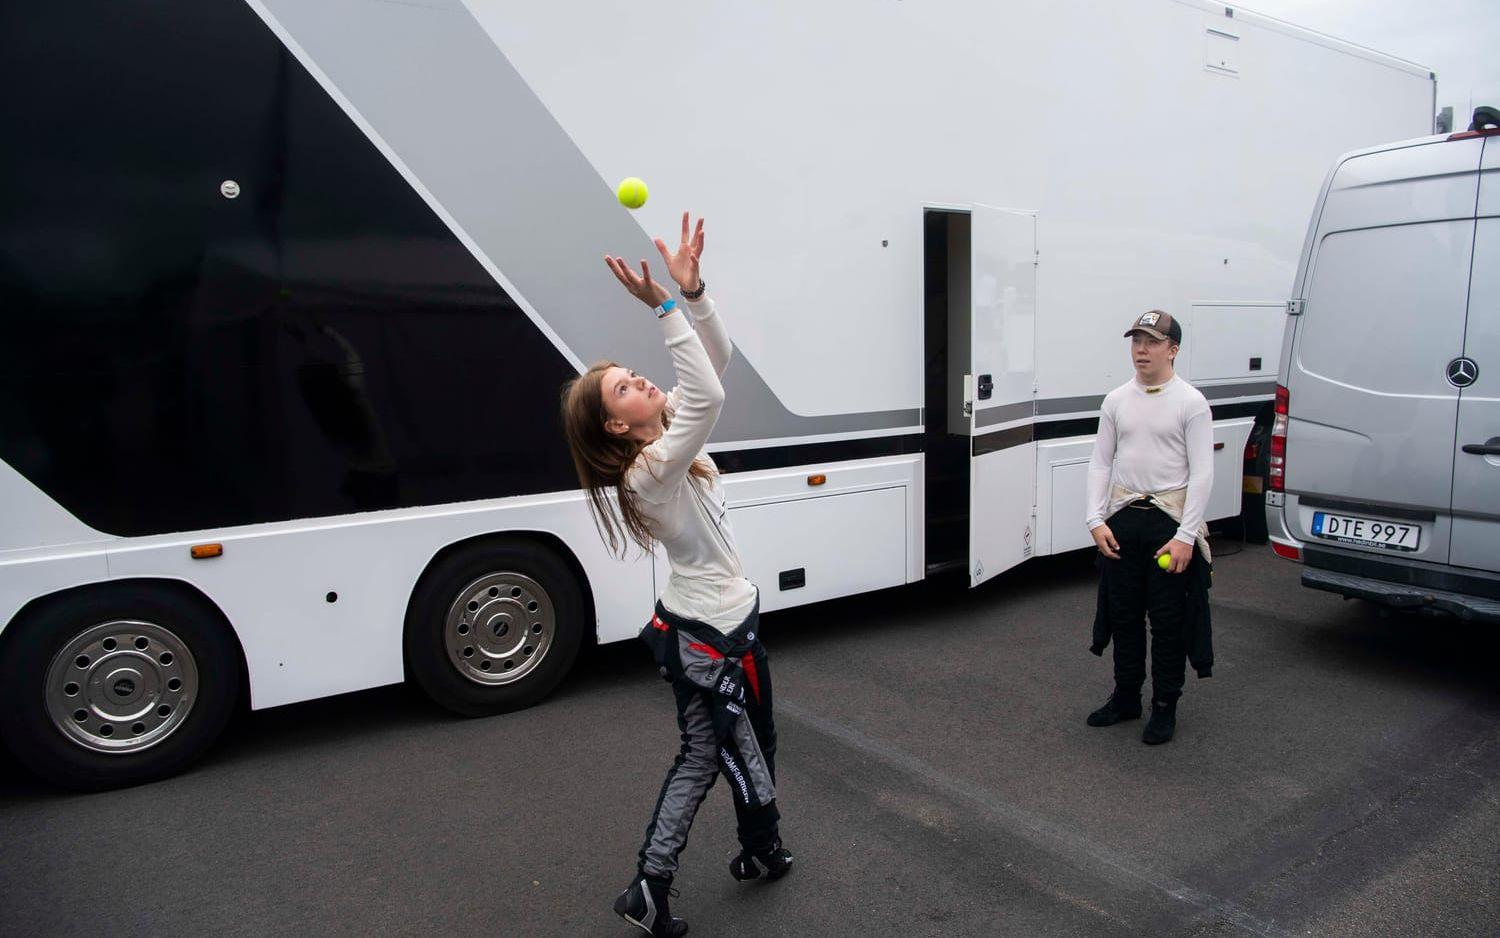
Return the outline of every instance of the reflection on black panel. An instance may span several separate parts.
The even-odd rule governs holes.
[[[0,12],[0,77],[16,93],[0,97],[0,118],[9,138],[0,153],[0,457],[85,522],[111,534],[138,535],[576,488],[557,418],[557,390],[572,368],[241,0],[177,0],[149,3],[6,4]],[[225,179],[239,184],[237,199],[220,194]]]

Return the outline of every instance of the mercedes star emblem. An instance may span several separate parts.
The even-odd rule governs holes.
[[[1457,388],[1463,388],[1472,385],[1477,379],[1479,371],[1476,363],[1471,359],[1464,357],[1453,359],[1448,365],[1446,371],[1446,377],[1450,384]]]

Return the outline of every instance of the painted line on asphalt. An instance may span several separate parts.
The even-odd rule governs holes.
[[[1087,836],[1010,803],[993,790],[943,773],[914,755],[783,698],[775,703],[777,718],[788,717],[917,778],[956,799],[970,803],[1017,835],[1081,868],[1104,866],[1124,877],[1146,884],[1175,901],[1193,906],[1243,930],[1267,938],[1290,938],[1290,933],[1232,903],[1099,845]]]

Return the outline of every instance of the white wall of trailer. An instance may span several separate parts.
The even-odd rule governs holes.
[[[1196,381],[1232,377],[1202,363],[1215,361],[1228,337],[1197,324],[1236,309],[1258,330],[1279,329],[1310,207],[1330,160],[1354,147],[1431,131],[1433,83],[1424,69],[1216,4],[1171,0],[970,2],[666,3],[643,6],[532,4],[466,0],[467,5],[606,182],[636,174],[652,185],[652,198],[636,215],[646,232],[672,234],[685,207],[709,218],[709,279],[732,295],[734,341],[793,412],[822,415],[921,406],[921,206],[982,204],[1035,210],[1041,255],[1037,341],[1039,398],[1100,395],[1131,376],[1115,324],[1146,308],[1165,307],[1186,325],[1183,377]]]
[[[557,537],[570,549],[587,575],[598,612],[600,641],[631,636],[648,615],[655,597],[650,556],[621,561],[607,555],[580,492],[553,495],[485,501],[136,538],[116,538],[94,532],[91,540],[75,544],[0,551],[0,623],[6,623],[30,600],[86,584],[135,579],[167,579],[189,583],[216,604],[233,627],[244,652],[249,673],[252,706],[260,708],[403,681],[402,632],[408,601],[421,573],[437,553],[451,544],[497,532],[539,532]],[[221,543],[223,556],[206,560],[191,559],[191,545]],[[5,507],[46,500],[40,492],[22,493],[7,489]]]
[[[922,407],[923,205],[996,205],[1035,211],[1038,251],[1034,370],[1039,400],[1100,396],[1130,376],[1122,323],[1143,308],[1166,307],[1187,329],[1181,372],[1202,387],[1246,382],[1237,360],[1279,328],[1307,218],[1327,166],[1339,152],[1428,130],[1432,85],[1421,69],[1216,5],[1182,0],[1021,0],[1008,4],[850,0],[799,3],[523,4],[467,0],[466,5],[606,182],[637,174],[652,184],[652,199],[636,218],[646,232],[671,235],[684,207],[709,218],[708,272],[738,348],[797,415],[851,414]],[[611,559],[577,491],[120,540],[91,530],[1,464],[0,501],[8,518],[0,542],[0,624],[32,598],[77,585],[135,576],[191,582],[219,605],[235,628],[248,660],[255,708],[401,681],[402,620],[414,582],[437,551],[459,540],[505,530],[546,532],[565,543],[588,575],[602,642],[635,634],[667,572],[659,558]],[[727,489],[749,576],[762,585],[765,610],[921,579],[924,570],[922,456],[906,456],[732,475]],[[1036,552],[1083,547],[1081,476],[1091,437],[1033,443],[1013,456],[1035,466]],[[1248,419],[1217,425],[1219,478],[1237,480]],[[380,16],[447,16],[460,9],[378,4]],[[809,586],[785,593],[775,588],[778,571],[803,566]],[[1238,485],[1219,485],[1210,516],[1237,511]],[[189,545],[223,543],[223,558],[192,561]],[[1274,375],[1275,347],[1264,355],[1265,379]]]
[[[408,601],[421,573],[444,547],[498,532],[536,532],[556,537],[571,551],[586,574],[595,605],[600,643],[632,638],[648,618],[666,576],[666,563],[633,549],[622,561],[606,552],[580,492],[505,499],[136,538],[117,538],[89,529],[0,462],[0,501],[14,517],[39,519],[29,527],[12,526],[10,542],[30,537],[37,546],[0,549],[0,625],[35,598],[87,584],[133,579],[172,579],[193,585],[219,607],[236,632],[248,666],[252,707],[262,708],[403,681],[402,632]],[[808,470],[771,470],[733,475],[726,480],[737,534],[755,543],[746,553],[747,575],[763,586],[763,608],[770,610],[908,582],[922,578],[920,455],[855,461],[819,470],[825,481],[812,486]],[[776,589],[779,570],[804,567],[808,586],[788,593]],[[191,545],[221,543],[222,557],[194,561]]]
[[[1035,537],[1037,555],[1049,555],[1093,546],[1092,538],[1083,522],[1082,506],[1086,503],[1087,470],[1094,442],[1093,436],[1043,441],[1036,444],[1036,487],[1037,525]],[[1205,515],[1206,520],[1216,520],[1240,514],[1243,451],[1255,421],[1249,417],[1215,422],[1214,430],[1214,486]]]
[[[923,577],[924,492],[921,455],[909,455],[803,467],[738,473],[725,477],[731,521],[742,555],[746,577],[759,586],[761,611],[770,611],[916,581]],[[779,572],[801,568],[807,585],[786,591],[779,589]],[[657,592],[665,587],[670,568],[662,555],[655,566]]]

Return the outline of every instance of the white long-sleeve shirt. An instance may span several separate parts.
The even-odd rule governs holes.
[[[666,395],[671,424],[660,438],[645,448],[627,473],[626,484],[636,493],[651,530],[666,552],[672,569],[660,602],[674,614],[709,624],[727,634],[741,624],[755,606],[757,588],[746,579],[728,520],[724,489],[715,464],[703,449],[722,409],[724,394],[720,379],[731,358],[732,344],[711,300],[706,296],[686,304],[693,326],[678,309],[659,319],[679,383]],[[713,475],[706,480],[688,474],[695,459],[714,467]]]
[[[1091,532],[1131,500],[1123,494],[1150,495],[1186,488],[1185,506],[1175,540],[1194,545],[1205,513],[1213,481],[1213,431],[1211,410],[1202,393],[1175,375],[1157,390],[1151,390],[1133,379],[1109,393],[1102,404],[1099,429],[1089,466],[1087,524]]]

